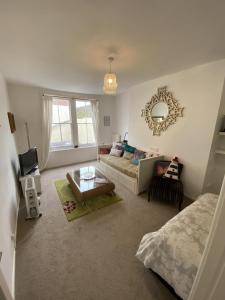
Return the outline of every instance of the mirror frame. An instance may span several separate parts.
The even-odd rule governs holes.
[[[176,123],[178,117],[183,117],[183,113],[184,107],[180,107],[180,106],[177,100],[173,97],[172,93],[167,90],[167,86],[163,86],[165,87],[158,88],[157,94],[153,95],[150,101],[146,103],[145,107],[146,108],[142,109],[141,116],[145,118],[145,120],[148,125],[149,129],[153,130],[153,135],[160,135],[162,131],[166,131],[169,126],[175,123]],[[168,114],[166,118],[162,122],[158,122],[154,121],[151,115],[151,112],[154,106],[159,102],[163,102],[167,104],[168,108]]]

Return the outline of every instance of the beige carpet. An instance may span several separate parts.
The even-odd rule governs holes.
[[[19,217],[16,256],[16,300],[130,300],[171,300],[175,298],[153,273],[148,270],[134,257],[140,240],[145,233],[156,230],[177,213],[177,209],[172,205],[154,201],[147,203],[147,195],[136,196],[121,186],[116,186],[116,192],[125,200],[83,217],[73,222],[68,222],[65,217],[53,181],[64,177],[68,170],[72,170],[75,166],[71,166],[45,171],[42,175],[42,185],[43,193],[41,199],[41,209],[43,216],[37,221],[25,221],[25,208],[22,202]]]

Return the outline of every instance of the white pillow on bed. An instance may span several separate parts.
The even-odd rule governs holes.
[[[116,148],[111,148],[110,155],[113,156],[120,157],[122,153],[122,150],[114,149]]]

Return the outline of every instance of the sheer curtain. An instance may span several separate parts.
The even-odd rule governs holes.
[[[48,160],[50,148],[50,144],[52,125],[52,98],[51,96],[43,95],[42,100],[42,151],[40,169],[43,170],[46,166]]]
[[[95,100],[93,100],[92,102],[91,100],[92,110],[93,120],[93,124],[95,139],[97,147],[97,159],[98,157],[98,153],[99,137],[99,101]]]

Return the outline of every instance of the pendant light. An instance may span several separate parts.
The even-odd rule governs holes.
[[[115,94],[117,89],[118,84],[117,83],[116,78],[116,74],[111,72],[111,65],[114,59],[113,57],[109,57],[108,59],[109,61],[109,72],[105,74],[104,79],[104,84],[103,89],[106,95],[107,94]]]

